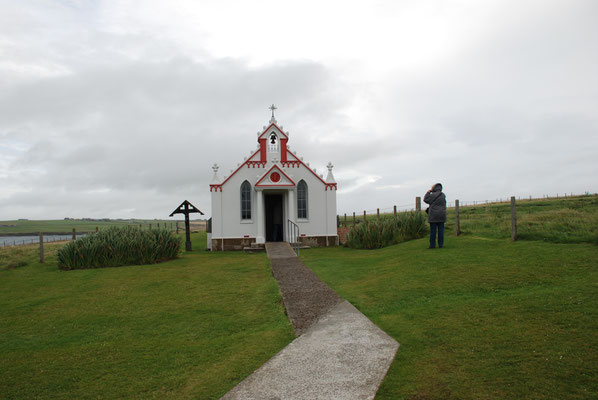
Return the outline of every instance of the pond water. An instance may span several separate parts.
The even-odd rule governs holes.
[[[7,246],[24,245],[28,244],[39,243],[39,235],[31,236],[0,236],[0,247]],[[67,234],[65,235],[44,235],[44,243],[48,243],[57,241],[72,240],[72,234]],[[77,238],[84,236],[86,234],[77,234]]]

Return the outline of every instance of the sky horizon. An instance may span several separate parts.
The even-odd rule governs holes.
[[[165,219],[185,198],[210,216],[211,165],[218,162],[220,176],[229,175],[257,146],[256,133],[269,123],[271,103],[277,105],[276,119],[290,134],[289,147],[323,175],[330,161],[338,184],[337,205],[338,214],[410,207],[433,183],[442,182],[448,200],[466,202],[598,192],[598,73],[598,2],[587,0],[534,0],[523,2],[510,0],[376,1],[365,4],[355,1],[251,2],[174,0],[170,2],[131,0],[105,1],[0,1],[0,172],[0,220],[84,218]]]

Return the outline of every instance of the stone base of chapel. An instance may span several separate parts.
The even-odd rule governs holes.
[[[337,235],[333,236],[302,236],[298,238],[300,243],[303,245],[313,247],[322,247],[339,246],[339,239]]]
[[[212,251],[240,251],[247,247],[251,247],[251,243],[256,243],[256,238],[226,238],[222,239],[216,238],[212,240]],[[303,236],[298,238],[300,243],[303,245],[313,247],[320,247],[335,246],[339,245],[339,237],[336,235],[332,236]]]

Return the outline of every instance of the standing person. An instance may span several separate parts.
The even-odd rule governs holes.
[[[436,183],[427,192],[424,197],[424,202],[430,205],[426,211],[428,212],[428,219],[430,226],[430,244],[429,248],[432,249],[436,247],[436,232],[438,232],[438,247],[442,249],[444,240],[444,224],[446,221],[446,197],[442,190],[442,186],[440,183]]]

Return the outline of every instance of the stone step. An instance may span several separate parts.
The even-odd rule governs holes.
[[[244,247],[243,250],[246,253],[254,253],[263,252],[265,251],[265,247],[255,247],[251,246],[253,247]]]

